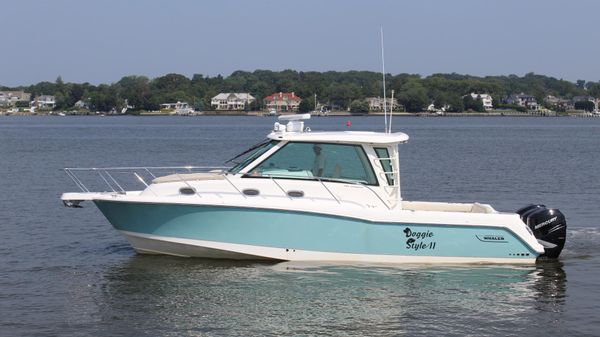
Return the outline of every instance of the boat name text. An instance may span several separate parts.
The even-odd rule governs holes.
[[[428,249],[431,250],[435,249],[436,245],[436,241],[430,241],[424,242],[423,240],[432,238],[434,237],[434,233],[428,230],[426,231],[413,231],[408,227],[406,227],[403,232],[405,233],[407,239],[406,244],[406,249],[414,250],[415,251],[424,250]]]

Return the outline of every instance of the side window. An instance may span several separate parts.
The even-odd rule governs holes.
[[[374,148],[375,151],[379,159],[385,173],[386,179],[389,186],[393,186],[394,184],[394,179],[393,168],[389,153],[387,148]]]
[[[251,171],[250,176],[256,176],[301,178],[308,179],[317,178],[346,180],[373,185],[377,184],[374,172],[362,147],[358,145],[294,142],[290,142]]]

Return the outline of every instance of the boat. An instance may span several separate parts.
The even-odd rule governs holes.
[[[326,261],[340,263],[471,263],[532,264],[539,258],[557,258],[564,246],[567,227],[565,217],[559,210],[540,205],[529,205],[516,212],[499,212],[490,205],[481,203],[450,203],[402,200],[400,184],[399,147],[410,139],[403,132],[329,131],[313,131],[304,125],[310,114],[280,116],[265,140],[232,159],[236,164],[229,168],[197,167],[178,168],[186,171],[162,175],[154,173],[158,168],[65,168],[66,172],[82,191],[63,194],[61,198],[66,207],[80,207],[83,201],[92,201],[115,229],[119,231],[138,253],[208,258],[284,261]],[[106,191],[91,192],[80,176],[85,172],[96,174],[108,185]],[[116,177],[116,171],[126,175],[129,169],[128,176],[142,183],[140,190],[126,190]]]

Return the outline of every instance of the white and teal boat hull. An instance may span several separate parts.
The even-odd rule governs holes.
[[[370,221],[351,217],[308,212],[260,208],[175,204],[160,204],[103,200],[95,200],[96,204],[112,225],[123,234],[138,252],[182,256],[233,259],[308,261],[355,261],[390,263],[531,263],[541,254],[515,234],[503,227],[489,226]]]
[[[277,122],[265,140],[230,160],[237,163],[226,171],[209,169],[192,173],[193,167],[149,167],[87,169],[73,168],[64,170],[83,192],[63,194],[62,199],[66,207],[78,207],[82,201],[93,201],[114,227],[124,235],[138,252],[181,256],[232,259],[385,263],[534,263],[539,256],[558,257],[565,243],[566,220],[558,210],[532,204],[514,213],[498,212],[488,204],[405,201],[401,195],[398,145],[409,141],[405,133],[351,131],[313,132],[303,126],[310,115],[290,115],[279,118],[288,125]],[[111,191],[93,193],[77,174],[96,173]],[[126,190],[115,176],[126,173],[144,185],[144,190]],[[168,175],[152,173],[161,170],[169,171]]]

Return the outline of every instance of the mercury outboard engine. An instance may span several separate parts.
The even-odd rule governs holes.
[[[540,244],[544,245],[545,253],[541,255],[550,258],[557,258],[560,254],[564,246],[566,238],[566,230],[567,226],[565,216],[557,209],[549,209],[544,205],[535,205],[531,204],[520,209],[516,213],[520,216],[522,220],[530,229]]]

